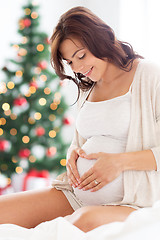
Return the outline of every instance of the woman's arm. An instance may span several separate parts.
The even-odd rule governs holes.
[[[129,152],[121,153],[120,156],[122,166],[122,170],[124,171],[129,170],[140,170],[144,171],[157,170],[157,166],[155,158],[153,152],[150,150],[142,150],[144,151]]]

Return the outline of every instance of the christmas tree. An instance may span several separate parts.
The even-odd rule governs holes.
[[[5,76],[5,80],[0,82],[0,172],[9,177],[14,173],[28,172],[31,168],[42,169],[53,171],[62,172],[65,168],[66,159],[65,159],[68,146],[68,143],[63,140],[62,131],[64,125],[70,124],[70,120],[66,115],[66,111],[68,107],[62,94],[61,95],[62,82],[58,79],[50,65],[50,50],[49,39],[47,35],[39,30],[40,18],[38,12],[39,6],[30,0],[27,5],[23,7],[23,15],[19,21],[19,26],[18,31],[21,37],[20,44],[11,44],[16,51],[16,55],[15,59],[8,59],[8,63],[3,69]]]

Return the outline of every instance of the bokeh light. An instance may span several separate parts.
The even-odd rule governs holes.
[[[23,73],[21,70],[16,71],[16,75],[15,73],[16,77],[22,77]]]
[[[47,102],[45,98],[40,98],[39,100],[39,104],[42,106],[46,105]]]
[[[10,105],[8,103],[4,103],[2,106],[2,108],[4,111],[8,111],[10,109]]]
[[[31,18],[34,19],[38,18],[38,13],[36,12],[32,12],[31,14]]]
[[[13,137],[14,136],[17,134],[17,130],[14,128],[13,127],[10,131],[10,133]]]
[[[28,120],[29,124],[34,124],[35,123],[35,119],[31,117],[29,117]]]
[[[30,139],[28,136],[23,136],[22,139],[23,143],[25,143],[25,144],[29,143]]]
[[[47,95],[49,95],[51,93],[51,89],[47,87],[44,89],[44,93]]]
[[[3,134],[3,130],[4,129],[0,128],[0,136],[4,135]]]
[[[5,125],[6,123],[6,119],[4,118],[0,118],[0,125]]]
[[[57,105],[56,103],[52,103],[51,105],[50,103],[50,107],[52,110],[56,110],[58,106]]]
[[[49,132],[49,136],[52,138],[56,137],[56,131],[52,130]]]
[[[66,159],[62,159],[61,158],[60,163],[62,166],[66,166]]]
[[[8,90],[9,89],[13,89],[15,86],[14,82],[11,81],[7,83]]]
[[[16,167],[15,171],[17,171],[15,172],[19,174],[23,172],[23,168],[19,166],[17,167]]]
[[[43,75],[40,76],[40,80],[44,82],[47,81],[47,76],[43,74]]]
[[[37,112],[34,114],[34,118],[37,120],[40,120],[42,116],[41,113]]]
[[[29,8],[25,8],[24,11],[26,15],[30,15],[31,13],[31,9]]]
[[[38,44],[37,46],[37,50],[40,52],[42,52],[44,49],[44,45],[42,44]]]

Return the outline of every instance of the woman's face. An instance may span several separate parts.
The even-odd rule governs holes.
[[[83,46],[81,42],[77,39],[73,37],[72,37],[63,41],[60,46],[60,52],[64,60],[68,61],[67,62],[75,73],[80,73],[88,77],[93,81],[96,82],[104,78],[105,74],[108,65],[107,61],[105,61],[95,57],[85,46]]]

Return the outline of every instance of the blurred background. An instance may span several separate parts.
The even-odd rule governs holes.
[[[6,0],[1,2],[0,27],[0,104],[0,194],[43,187],[49,184],[51,179],[61,172],[65,170],[66,159],[65,158],[67,149],[72,139],[76,114],[76,105],[70,106],[76,101],[77,93],[77,89],[73,82],[65,81],[65,84],[59,81],[49,63],[49,40],[61,14],[73,7],[78,6],[84,6],[90,9],[112,27],[118,39],[128,42],[133,46],[134,50],[144,57],[156,62],[160,62],[160,32],[159,28],[160,18],[160,0],[53,0]],[[37,50],[30,53],[25,52],[31,44],[34,50],[34,45],[44,47],[45,51],[41,51]],[[35,35],[31,36],[29,30],[32,25],[35,29]],[[34,18],[30,15],[34,12]],[[47,75],[47,81],[43,80]]]

